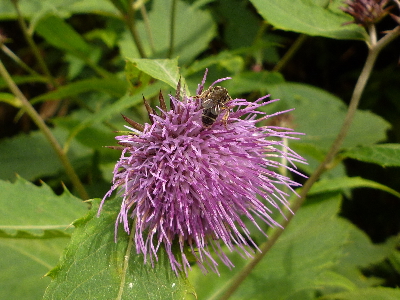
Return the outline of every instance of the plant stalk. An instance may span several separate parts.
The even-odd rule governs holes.
[[[173,0],[171,4],[170,24],[170,29],[169,48],[167,58],[171,58],[173,53],[174,46],[175,32],[175,25],[176,7],[176,0]]]
[[[299,195],[300,197],[293,202],[290,208],[293,212],[293,214],[287,211],[285,220],[282,223],[282,228],[274,228],[268,240],[260,247],[261,253],[257,253],[253,259],[216,294],[209,299],[214,299],[227,300],[238,288],[276,242],[293,218],[295,213],[299,210],[313,184],[317,181],[321,174],[327,170],[334,159],[344,141],[354,117],[363,92],[367,82],[371,74],[373,67],[380,52],[383,48],[400,35],[400,26],[398,26],[379,41],[374,43],[374,38],[372,33],[372,38],[369,43],[370,47],[366,61],[354,89],[352,97],[349,104],[348,110],[341,128],[336,138],[323,161],[305,183]],[[221,297],[217,298],[220,293],[223,293]]]
[[[22,105],[23,109],[30,117],[38,127],[42,131],[46,138],[49,142],[59,158],[67,174],[75,188],[81,198],[85,200],[89,198],[89,197],[83,185],[75,171],[72,166],[66,154],[62,149],[62,148],[43,120],[17,86],[4,66],[0,59],[0,73],[6,82],[9,88],[12,92],[20,101]]]
[[[133,4],[134,0],[130,0],[128,4],[127,12],[125,16],[123,11],[121,11],[121,12],[123,16],[129,30],[137,48],[140,56],[142,58],[146,58],[146,55],[143,48],[142,43],[136,28],[135,11],[133,7]]]
[[[43,73],[47,79],[50,85],[50,89],[54,89],[53,88],[58,86],[58,84],[52,76],[38,48],[31,35],[29,34],[27,26],[18,5],[18,0],[11,0],[12,3],[17,13],[18,22],[20,26],[24,36],[35,57],[36,58]]]

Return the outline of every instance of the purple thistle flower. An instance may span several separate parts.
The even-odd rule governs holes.
[[[293,191],[292,187],[301,185],[275,171],[283,166],[278,160],[284,158],[294,167],[284,166],[291,171],[302,176],[295,168],[293,162],[306,162],[303,158],[284,145],[282,139],[292,139],[299,134],[290,129],[271,126],[256,127],[257,123],[285,112],[268,115],[256,109],[275,101],[263,102],[268,96],[262,97],[253,103],[240,98],[232,100],[225,104],[231,111],[226,121],[222,120],[224,113],[220,113],[215,122],[208,127],[202,124],[202,102],[199,96],[204,87],[207,70],[203,80],[199,86],[195,97],[183,96],[182,102],[179,95],[180,85],[178,84],[176,97],[170,96],[171,109],[167,111],[164,100],[160,94],[160,115],[156,114],[146,103],[152,124],[141,125],[124,117],[132,127],[125,126],[133,133],[116,137],[122,149],[122,154],[114,169],[113,185],[102,201],[99,212],[104,201],[117,188],[122,199],[120,212],[116,221],[116,229],[121,222],[126,232],[130,234],[129,218],[134,219],[134,240],[137,252],[143,254],[145,263],[149,258],[153,265],[159,248],[163,244],[170,261],[172,269],[177,273],[182,270],[186,273],[190,267],[188,251],[194,256],[201,269],[205,272],[209,269],[218,273],[218,264],[212,252],[228,267],[234,266],[222,249],[223,244],[231,251],[236,250],[243,256],[251,257],[257,247],[253,241],[243,219],[247,218],[260,230],[259,222],[265,223],[272,227],[280,226],[271,216],[271,207],[281,211],[281,205],[288,207],[287,194],[281,188],[286,187]]]
[[[381,19],[385,17],[394,6],[387,6],[391,0],[346,0],[342,3],[347,4],[346,8],[340,7],[340,9],[349,14],[353,16],[354,21],[345,23],[343,25],[354,23],[367,27],[371,24],[378,23]]]

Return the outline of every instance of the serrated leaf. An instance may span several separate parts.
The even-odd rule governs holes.
[[[0,205],[1,209],[0,230],[0,269],[0,299],[8,299],[35,300],[41,298],[48,283],[43,277],[56,263],[72,232],[72,222],[83,215],[87,210],[88,205],[65,190],[63,194],[58,196],[45,184],[39,187],[19,177],[14,183],[0,181]]]
[[[301,208],[278,241],[230,299],[274,300],[279,299],[297,299],[291,297],[301,291],[315,290],[317,281],[322,273],[332,268],[343,255],[341,250],[348,237],[348,225],[336,216],[340,205],[340,196],[326,196],[316,197],[314,202]],[[216,300],[221,289],[236,273],[241,271],[241,267],[246,261],[238,255],[228,255],[233,258],[235,268],[231,270],[220,265],[221,277],[214,274],[203,275],[196,267],[195,272],[190,274],[191,281],[195,286],[200,299],[209,299],[211,294]],[[260,294],[260,290],[269,292]]]
[[[326,180],[322,180],[314,184],[309,193],[310,195],[319,193],[326,192],[338,191],[351,188],[370,188],[379,189],[387,192],[399,198],[400,198],[400,193],[384,185],[371,180],[366,179],[359,177],[344,177],[342,178],[337,178]]]
[[[319,286],[326,288],[327,287],[333,287],[336,289],[340,288],[346,290],[354,290],[358,287],[351,280],[344,276],[335,272],[329,270],[324,272],[317,277],[315,281],[316,285]]]
[[[177,59],[142,59],[128,58],[127,61],[128,69],[134,67],[140,70],[154,78],[166,83],[170,86],[175,89],[180,78],[178,63]],[[181,79],[181,86],[184,86],[184,79]]]
[[[337,293],[329,295],[325,295],[323,299],[342,300],[396,300],[400,299],[400,289],[389,288],[385,287],[377,287],[373,288],[360,289],[355,291],[341,293]]]
[[[84,92],[93,91],[103,92],[116,97],[122,97],[126,93],[127,87],[127,82],[118,78],[115,77],[111,78],[102,79],[98,78],[94,78],[86,79],[75,82],[70,83],[66,85],[59,87],[57,90],[49,92],[33,98],[31,100],[32,104],[45,100],[56,100],[77,95]]]
[[[36,186],[20,177],[13,183],[4,181],[0,181],[0,205],[2,212],[2,216],[0,227],[0,236],[16,236],[19,231],[35,237],[39,237],[44,235],[46,231],[50,230],[54,237],[58,234],[63,237],[68,235],[66,229],[70,227],[72,221],[84,214],[87,209],[87,205],[66,190],[62,195],[58,196],[44,182],[41,187]]]
[[[115,223],[120,207],[119,201],[106,201],[99,218],[96,217],[99,201],[96,200],[89,214],[75,223],[76,229],[68,246],[58,266],[48,274],[53,279],[46,291],[43,299],[131,299],[146,300],[183,299],[190,293],[194,293],[184,276],[176,276],[171,269],[168,259],[163,251],[159,251],[159,260],[154,262],[154,269],[149,262],[144,264],[142,255],[136,254],[132,239],[121,229],[118,234],[116,243],[114,233]]]
[[[349,221],[346,220],[350,229],[348,242],[344,246],[343,250],[346,255],[341,258],[340,262],[335,267],[335,271],[345,276],[354,284],[358,287],[367,287],[372,285],[376,285],[378,279],[364,276],[361,271],[361,268],[365,268],[372,265],[381,262],[392,255],[395,251],[396,247],[398,243],[398,239],[394,238],[390,238],[384,243],[374,244],[365,232],[358,228]]]
[[[354,24],[347,25],[343,26],[343,23],[353,21],[352,17],[346,14],[338,8],[344,4],[341,0],[330,0],[318,1],[312,0],[306,1],[278,0],[250,0],[262,17],[275,27],[282,30],[298,32],[314,36],[320,36],[338,39],[348,39],[365,40],[367,36],[365,29]]]
[[[366,162],[378,164],[384,167],[396,167],[400,166],[400,144],[382,144],[380,145],[362,146],[344,151],[340,156],[347,157]]]

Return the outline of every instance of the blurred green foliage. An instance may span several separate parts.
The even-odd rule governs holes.
[[[121,113],[140,123],[148,122],[147,113],[142,104],[143,96],[154,106],[158,93],[173,94],[179,78],[189,94],[194,95],[206,68],[210,69],[206,86],[218,78],[230,76],[233,80],[222,82],[232,96],[254,100],[268,93],[281,100],[264,108],[270,113],[293,108],[289,126],[307,134],[299,140],[290,141],[290,147],[306,158],[310,164],[300,168],[309,175],[322,160],[335,138],[342,123],[352,91],[365,59],[367,32],[355,24],[342,26],[352,19],[338,8],[344,4],[339,0],[302,1],[280,0],[150,0],[146,1],[114,0],[2,0],[0,4],[1,59],[15,82],[43,117],[70,160],[91,198],[102,198],[109,188],[113,169],[120,152],[102,147],[115,145],[115,131],[124,130]],[[220,278],[215,274],[203,275],[195,265],[187,278],[174,276],[162,253],[154,269],[131,249],[125,232],[119,231],[118,244],[114,244],[114,223],[119,205],[117,200],[107,203],[104,213],[97,219],[98,199],[86,204],[72,194],[76,193],[57,156],[44,137],[20,110],[20,101],[8,90],[6,81],[0,77],[0,109],[2,124],[0,131],[0,220],[1,266],[0,299],[37,299],[45,294],[45,299],[193,299],[217,299],[221,289],[246,262],[235,254],[229,255],[237,267],[232,271],[222,267]],[[400,189],[400,124],[398,47],[390,45],[379,60],[362,99],[361,105],[340,153],[332,167],[314,188],[309,199],[268,255],[247,278],[231,299],[364,299],[400,299],[400,254],[399,249],[400,201],[397,197]],[[26,34],[32,38],[49,71],[45,73],[18,25],[19,16],[27,25]],[[392,29],[396,24],[388,18],[378,25],[378,33]],[[50,278],[41,279],[51,269],[52,282],[45,293]],[[291,58],[286,55],[298,41],[299,45]],[[255,240],[261,244],[266,237],[255,235]],[[69,244],[72,228],[74,220],[75,232]],[[20,16],[12,3],[17,3]],[[65,191],[64,183],[72,193]]]

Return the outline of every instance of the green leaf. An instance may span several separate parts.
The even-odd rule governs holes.
[[[103,79],[95,78],[86,79],[75,82],[59,87],[57,90],[49,92],[33,98],[31,100],[32,103],[36,103],[45,100],[56,100],[77,95],[84,92],[93,91],[103,92],[116,97],[122,97],[126,93],[127,87],[127,82],[116,77]]]
[[[143,256],[137,254],[132,239],[123,230],[119,230],[116,243],[114,233],[115,223],[120,207],[120,201],[107,201],[104,206],[99,217],[96,217],[99,201],[96,200],[89,214],[75,223],[76,228],[72,237],[71,242],[66,249],[57,267],[48,274],[53,279],[46,291],[43,299],[135,299],[142,300],[147,299],[151,300],[178,299],[185,299],[185,295],[195,294],[184,275],[176,276],[171,269],[167,256],[161,248],[158,253],[158,261],[154,261],[154,269],[149,260],[145,265]]]
[[[384,167],[396,167],[400,166],[400,144],[382,144],[380,145],[362,146],[350,149],[343,152],[340,156],[347,157],[366,162],[378,164]]]
[[[323,160],[326,155],[326,151],[320,148],[313,144],[309,143],[304,143],[297,140],[293,140],[289,142],[290,148],[304,157],[307,161],[307,165],[303,164],[297,166],[306,173],[311,174],[315,170],[316,170],[319,165]],[[330,169],[326,172],[321,175],[321,178],[328,178],[328,179],[346,176],[346,170],[343,162],[339,162],[335,167]],[[304,135],[299,138],[304,138]]]
[[[118,100],[112,104],[104,107],[100,110],[86,119],[81,121],[81,123],[72,130],[69,135],[67,142],[68,145],[75,137],[79,133],[84,129],[92,125],[106,120],[110,118],[114,115],[119,114],[126,108],[134,106],[143,101],[143,97],[147,99],[157,95],[164,84],[160,82],[155,83],[147,86],[144,86],[136,90],[136,94],[132,95],[127,94],[122,97]]]
[[[148,15],[149,23],[148,29],[142,20],[137,22],[137,29],[142,40],[144,49],[148,58],[157,58],[178,57],[180,64],[187,64],[190,62],[202,52],[207,49],[209,43],[216,34],[216,26],[211,15],[208,11],[201,10],[194,5],[190,6],[186,1],[178,0],[153,0],[152,7]],[[121,51],[123,57],[136,58],[140,57],[137,50],[136,46],[133,42],[130,34],[127,30],[119,44]],[[174,47],[172,55],[168,55],[170,44],[170,22],[172,1],[176,2],[175,18]]]
[[[14,183],[0,181],[0,205],[1,209],[0,230],[0,265],[2,272],[0,272],[0,287],[2,299],[40,299],[49,283],[47,279],[43,279],[44,274],[50,270],[57,262],[62,251],[69,239],[72,229],[72,222],[87,212],[87,205],[64,189],[63,194],[58,196],[45,184],[39,187],[19,177]]]
[[[12,94],[8,93],[0,93],[0,102],[3,102],[13,106],[17,108],[21,108],[22,106],[22,105],[21,101]]]
[[[250,0],[261,16],[275,27],[282,30],[298,32],[313,36],[320,36],[337,39],[347,39],[366,40],[367,34],[363,28],[354,24],[344,25],[342,23],[353,21],[352,17],[346,14],[338,8],[344,4],[341,0],[325,0],[321,1],[309,0],[298,1],[288,0]]]
[[[95,29],[85,34],[85,37],[89,40],[93,40],[100,39],[108,48],[112,49],[116,44],[117,36],[117,32],[114,31],[110,29]]]
[[[395,196],[400,198],[400,193],[382,184],[380,184],[374,181],[369,180],[359,177],[346,177],[342,178],[336,178],[328,180],[322,180],[314,184],[309,193],[311,194],[315,194],[323,192],[327,192],[338,191],[350,188],[360,188],[364,187],[378,189],[388,192]]]
[[[116,144],[115,143],[115,131],[101,123],[95,123],[85,128],[77,134],[75,139],[81,144],[92,149],[99,151],[102,147]],[[76,111],[68,116],[58,118],[53,120],[56,125],[69,131],[70,132],[74,130],[78,126],[79,126],[84,119],[92,117],[92,115],[87,112],[80,111]],[[122,116],[121,119],[123,121]]]
[[[68,236],[67,228],[69,228],[72,222],[87,211],[87,205],[71,194],[66,189],[61,196],[57,196],[44,182],[41,187],[36,186],[20,177],[13,183],[4,181],[0,181],[0,205],[3,211],[0,228],[0,237],[8,236],[31,237],[41,237],[47,234],[47,237]]]
[[[399,275],[400,273],[400,252],[399,250],[395,250],[389,257],[390,262],[391,264],[397,272]]]
[[[233,79],[225,82],[224,85],[229,90],[230,94],[238,94],[251,93],[257,91],[259,91],[261,95],[265,95],[269,86],[272,85],[279,84],[284,82],[284,78],[280,73],[276,72],[260,71],[262,72],[243,72],[233,77]]]
[[[75,31],[72,27],[59,17],[52,15],[50,15],[40,20],[36,27],[36,32],[40,35],[49,43],[55,47],[59,48],[77,56],[78,57],[84,59],[88,58],[94,49],[91,45],[87,44],[80,34]]]
[[[244,70],[245,64],[244,59],[240,55],[236,54],[231,51],[222,51],[217,54],[209,56],[199,60],[197,60],[190,65],[187,69],[183,69],[182,72],[185,76],[191,75],[194,73],[199,72],[204,73],[204,70],[216,64],[218,67],[226,69],[230,73],[235,74],[239,73]]]
[[[168,60],[170,59],[141,59],[127,58],[127,68],[129,69],[133,67],[138,69],[149,75],[154,78],[162,81],[166,83],[170,86],[175,89],[180,78],[178,63],[177,59]],[[184,79],[181,79],[181,86],[184,87]]]
[[[0,179],[10,180],[15,178],[15,173],[27,179],[32,180],[45,176],[54,175],[64,170],[58,157],[47,141],[42,133],[37,131],[29,134],[22,134],[9,138],[1,140],[0,145]],[[74,142],[71,146],[68,153],[68,157],[72,163],[78,160],[86,157],[91,154],[91,150]],[[66,140],[67,131],[56,128],[52,130],[58,141],[62,142]]]
[[[325,295],[323,299],[342,300],[396,300],[400,299],[400,289],[396,289],[384,287],[377,287],[373,288],[360,289],[355,291],[346,292],[342,293],[337,293],[329,295]]]
[[[336,272],[330,271],[329,270],[324,272],[321,275],[316,278],[315,282],[317,286],[320,286],[326,289],[327,288],[332,287],[336,290],[339,288],[343,290],[354,290],[358,287],[351,280],[344,276]]]
[[[0,266],[1,270],[0,275],[0,283],[1,299],[36,300],[42,298],[46,288],[50,282],[49,278],[42,278],[57,262],[64,248],[69,241],[69,237],[59,238],[50,238],[43,237],[43,239],[4,238],[0,238]],[[18,211],[23,212],[21,208]]]
[[[47,13],[54,13],[55,11],[61,14],[66,14],[63,10],[64,7],[69,7],[75,3],[73,2],[80,2],[80,0],[19,0],[18,2],[19,8],[23,16],[27,18],[41,17]],[[0,19],[17,19],[17,14],[13,5],[11,1],[0,1]]]
[[[340,196],[329,196],[323,195],[315,198],[313,202],[301,208],[283,234],[277,242],[231,298],[233,299],[272,300],[296,299],[294,295],[302,291],[316,290],[316,281],[320,279],[321,274],[331,269],[344,254],[341,249],[347,240],[349,230],[346,222],[337,217],[340,205]],[[228,280],[241,271],[241,267],[247,262],[237,254],[228,254],[234,260],[235,268],[231,270],[220,264],[221,277],[214,274],[202,275],[197,267],[190,275],[190,280],[194,284],[200,299],[209,299],[211,294],[218,300],[218,293]],[[344,283],[340,282],[337,286],[342,287]],[[260,290],[268,292],[260,294]]]
[[[26,83],[32,83],[37,82],[46,83],[47,81],[48,80],[44,77],[40,76],[12,76],[12,80],[18,85]],[[4,77],[0,77],[0,88],[8,88],[8,85],[3,78]]]
[[[347,108],[345,104],[338,98],[321,89],[309,85],[294,83],[282,83],[269,86],[272,97],[282,99],[278,102],[282,109],[295,108],[291,113],[294,117],[293,123],[296,125],[296,131],[305,133],[305,136],[301,136],[299,142],[314,144],[318,149],[328,150],[336,137],[341,127],[346,114]],[[390,128],[390,124],[382,118],[369,112],[358,110],[342,147],[346,148],[364,145],[373,144],[386,138],[386,131]]]
[[[380,263],[389,257],[394,253],[399,240],[398,238],[390,238],[384,243],[378,244],[374,244],[366,233],[357,227],[349,221],[346,221],[350,229],[350,235],[348,240],[349,242],[345,244],[343,250],[346,255],[342,257],[339,263],[335,266],[335,270],[344,276],[345,276],[358,287],[365,287],[377,284],[377,277],[365,277],[361,271],[361,268],[366,268],[374,264]]]
[[[29,19],[34,17],[37,18],[49,13],[56,13],[61,16],[68,17],[74,13],[92,13],[105,14],[115,16],[118,12],[116,8],[111,4],[109,0],[87,0],[83,1],[79,0],[18,0],[19,7],[23,16]],[[0,1],[0,20],[16,19],[17,15],[11,1]]]

